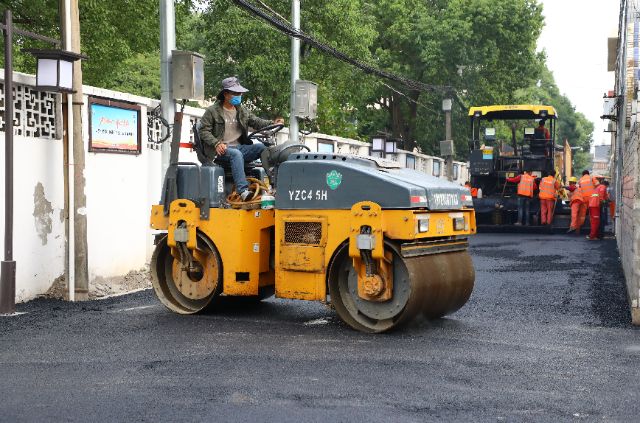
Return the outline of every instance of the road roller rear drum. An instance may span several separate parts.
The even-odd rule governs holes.
[[[215,247],[203,234],[197,234],[197,249],[190,251],[181,251],[180,247],[172,248],[167,245],[167,236],[163,236],[158,242],[151,261],[152,284],[156,294],[163,304],[173,311],[182,314],[192,314],[204,310],[221,291],[222,287],[221,266],[220,256]]]

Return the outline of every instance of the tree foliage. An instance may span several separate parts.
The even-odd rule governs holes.
[[[251,91],[247,97],[254,101],[259,110],[267,116],[288,115],[291,70],[290,63],[291,42],[289,37],[278,32],[266,23],[251,16],[228,0],[210,2],[206,10],[202,13],[194,31],[197,35],[194,48],[206,55],[206,67],[205,71],[206,93],[214,97],[220,89],[220,81],[227,76],[236,74]],[[355,118],[358,107],[366,107],[373,83],[370,79],[344,64],[319,52],[307,45],[301,47],[301,78],[319,82],[319,125],[322,129],[352,136],[357,135]],[[315,0],[305,2],[301,12],[302,31],[319,35],[324,42],[360,59],[368,60],[369,48],[375,36],[371,19],[362,9],[364,4],[359,0],[337,0],[329,2]],[[289,16],[290,0],[275,0],[269,2],[271,9],[280,16]]]
[[[82,63],[84,84],[117,90],[132,89],[134,94],[148,95],[154,91],[148,88],[151,83],[159,85],[159,0],[79,0],[81,52],[90,58]],[[61,27],[59,7],[59,0],[0,0],[4,10],[8,8],[13,11],[15,24],[21,28],[56,39],[61,39]],[[33,73],[36,64],[29,54],[24,54],[20,50],[26,47],[51,48],[45,43],[18,36],[15,45],[15,70]],[[192,0],[181,0],[176,3],[176,27],[181,28],[190,17]],[[141,81],[139,85],[129,83],[121,86],[122,81],[131,82],[135,80]],[[141,69],[141,64],[154,69]],[[154,80],[145,80],[150,74]],[[155,56],[157,60],[151,60]]]
[[[552,75],[546,68],[544,53],[536,53],[536,44],[544,24],[541,4],[536,0],[311,0],[304,0],[301,12],[302,31],[362,62],[432,86],[432,90],[420,91],[366,74],[305,44],[301,49],[301,78],[319,83],[319,102],[317,128],[323,132],[365,139],[381,131],[403,140],[405,148],[438,154],[438,142],[444,138],[444,116],[441,110],[442,99],[454,97],[453,132],[459,158],[466,158],[469,130],[467,107],[474,105],[541,102],[555,106],[560,115],[559,134],[588,153],[594,126],[559,92]],[[176,0],[176,35],[178,48],[205,54],[205,92],[211,99],[218,93],[222,78],[236,74],[250,90],[246,99],[265,117],[288,116],[290,96],[290,38],[236,6],[232,0]],[[83,63],[83,76],[86,84],[153,97],[160,96],[159,23],[159,0],[79,0],[82,50],[90,59]],[[14,11],[16,21],[22,28],[55,38],[60,38],[58,0],[0,0],[1,5]],[[22,47],[45,47],[40,43],[21,38],[16,44],[15,70],[33,73],[34,60],[19,51]],[[253,0],[254,4],[268,4],[273,13],[286,17],[290,15],[291,0]]]

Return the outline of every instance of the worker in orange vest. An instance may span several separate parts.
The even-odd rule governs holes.
[[[471,195],[473,198],[477,198],[478,194],[478,188],[473,188],[470,183],[471,182],[467,181],[464,186],[470,190]]]
[[[585,203],[589,204],[588,203],[590,198],[593,193],[598,182],[596,178],[591,176],[588,170],[584,170],[582,173],[582,176],[579,181],[579,185],[581,189]]]
[[[605,184],[599,184],[596,179],[596,186],[589,200],[589,213],[591,230],[589,236],[588,234],[587,239],[592,240],[601,239],[602,235],[600,229],[601,207],[602,203],[608,199],[607,190]]]
[[[569,193],[571,212],[571,222],[570,227],[567,233],[575,231],[580,232],[580,229],[584,223],[586,217],[587,205],[584,200],[581,189],[577,184],[578,179],[574,176],[569,179],[569,186],[566,188]]]
[[[523,174],[517,176],[512,178],[507,178],[506,181],[510,183],[517,183],[518,207],[518,219],[515,225],[529,225],[530,204],[537,186],[535,182],[535,177],[532,176],[529,170],[525,170]]]
[[[550,175],[546,172],[544,172],[544,177],[541,179],[539,187],[540,211],[541,225],[551,225],[553,222],[554,207],[557,200],[558,191],[561,187],[560,182],[556,180],[554,176]]]

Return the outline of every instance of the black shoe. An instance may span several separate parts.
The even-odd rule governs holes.
[[[575,229],[571,228],[565,232],[568,234],[575,231]]]

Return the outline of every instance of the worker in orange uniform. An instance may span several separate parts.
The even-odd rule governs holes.
[[[549,131],[545,126],[545,120],[541,120],[539,121],[539,125],[534,131],[534,135],[535,139],[539,139],[550,140],[551,136]]]
[[[580,229],[584,223],[586,217],[587,205],[584,200],[581,189],[577,184],[577,178],[572,176],[569,180],[569,186],[566,188],[569,193],[571,212],[571,222],[570,227],[567,233],[570,233],[574,231],[580,232]]]
[[[471,194],[473,198],[477,198],[478,194],[478,188],[473,188],[470,183],[471,182],[467,181],[464,186],[469,189]]]
[[[582,176],[579,181],[579,185],[581,189],[584,201],[588,204],[590,197],[594,193],[596,184],[598,183],[596,178],[591,176],[588,170],[584,170],[582,173]]]
[[[601,239],[602,235],[600,231],[601,204],[608,199],[607,190],[605,184],[599,184],[596,180],[596,186],[593,192],[589,198],[589,213],[591,229],[590,233],[587,237],[587,239],[592,240]]]
[[[541,225],[551,225],[553,222],[553,217],[555,206],[557,199],[558,191],[561,187],[560,182],[556,180],[554,176],[550,175],[546,172],[544,172],[544,177],[540,180],[539,190]]]
[[[545,126],[545,119],[539,121],[539,125],[534,131],[534,138],[538,140],[546,140],[545,147],[545,156],[550,158],[552,147],[552,142],[550,132]]]
[[[529,225],[530,204],[537,186],[535,182],[535,177],[532,176],[529,170],[525,170],[522,174],[512,178],[507,178],[506,181],[510,183],[517,183],[518,207],[518,219],[515,225]]]

